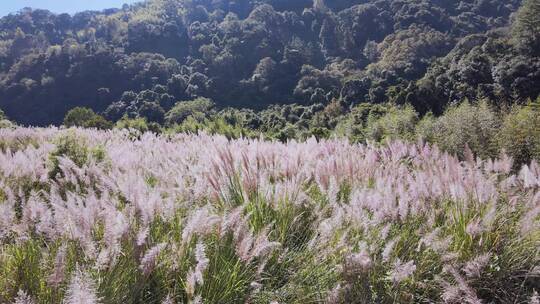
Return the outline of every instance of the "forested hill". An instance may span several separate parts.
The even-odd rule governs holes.
[[[125,115],[159,121],[176,102],[207,96],[220,107],[234,106],[261,109],[273,104],[293,103],[306,104],[327,104],[336,98],[348,106],[362,102],[378,103],[388,101],[400,104],[411,103],[421,114],[429,111],[440,112],[448,103],[465,99],[487,98],[497,105],[538,97],[540,88],[540,0],[488,0],[246,0],[152,0],[147,2],[112,10],[56,15],[44,10],[26,10],[0,19],[0,106],[12,120],[23,124],[42,125],[61,122],[66,112],[76,106],[90,107],[114,121]]]

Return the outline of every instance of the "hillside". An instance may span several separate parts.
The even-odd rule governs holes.
[[[31,8],[0,18],[0,304],[323,304],[443,303],[448,304],[540,304],[540,0],[149,0],[115,9],[61,15]]]
[[[519,103],[540,94],[540,4],[538,0],[527,0],[520,11],[521,0],[481,0],[452,1],[402,0],[293,0],[154,0],[144,3],[106,11],[56,15],[44,10],[27,10],[0,19],[0,106],[10,119],[25,125],[60,124],[67,111],[77,106],[90,107],[114,122],[125,115],[162,123],[166,114],[177,102],[203,97],[213,100],[219,109],[231,106],[262,110],[273,104],[299,104],[323,109],[337,99],[345,108],[360,103],[381,103],[410,104],[421,114],[431,111],[439,115],[445,107],[455,101],[485,99],[497,106]]]

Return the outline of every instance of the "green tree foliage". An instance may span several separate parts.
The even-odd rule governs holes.
[[[0,109],[0,128],[10,128],[14,126],[14,124],[10,121],[8,119],[4,112]]]
[[[67,127],[73,127],[73,126],[89,128],[106,129],[112,128],[112,122],[108,121],[103,117],[97,114],[92,110],[88,108],[76,107],[67,113],[64,119],[64,125]]]
[[[180,124],[189,117],[200,116],[204,117],[209,114],[215,105],[210,99],[206,98],[199,98],[189,101],[182,101],[177,103],[165,116],[166,123],[169,125]]]
[[[140,133],[150,132],[157,133],[161,133],[161,128],[159,124],[153,122],[149,122],[144,118],[129,118],[125,116],[115,123],[115,128],[120,129],[134,130]]]
[[[532,159],[540,160],[540,109],[537,105],[529,104],[528,106],[520,107],[515,107],[505,119],[499,134],[501,148],[514,158],[516,164],[520,164],[529,163]]]
[[[466,101],[459,105],[455,105],[448,108],[442,116],[436,119],[431,115],[427,115],[417,126],[417,133],[419,137],[437,145],[445,151],[455,154],[462,158],[468,147],[474,154],[485,159],[496,157],[498,153],[497,138],[497,131],[500,126],[500,118],[487,102],[483,101],[477,104],[472,104]]]
[[[351,109],[350,113],[339,119],[339,121],[335,129],[335,134],[338,136],[344,136],[355,142],[363,142],[369,139],[368,128],[368,124],[373,124],[373,122],[379,119],[387,113],[388,106],[383,104],[377,104],[361,103]]]
[[[517,13],[516,20],[513,25],[513,36],[518,46],[524,50],[532,53],[536,55],[540,55],[540,0],[525,0],[522,6]]]
[[[90,109],[86,108],[78,107],[69,111],[66,115],[64,119],[64,125],[68,127],[77,126],[81,126],[91,119],[96,115],[94,111]]]
[[[379,142],[385,140],[399,139],[411,141],[415,139],[415,129],[418,118],[418,114],[410,105],[402,108],[394,107],[390,107],[384,115],[378,119],[374,119],[368,120],[367,131],[367,138]]]
[[[158,104],[153,102],[144,102],[140,108],[139,108],[138,112],[140,116],[146,118],[149,122],[163,123],[165,114],[165,112],[162,107]]]
[[[105,119],[103,116],[99,115],[95,115],[83,125],[83,127],[88,128],[93,128],[105,130],[106,129],[110,129],[113,127],[113,123]]]

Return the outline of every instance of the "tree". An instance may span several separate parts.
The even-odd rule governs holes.
[[[500,118],[497,114],[486,101],[481,101],[477,104],[471,104],[467,100],[458,105],[449,107],[444,114],[434,121],[428,114],[419,125],[417,131],[419,137],[432,142],[445,151],[457,155],[461,158],[465,158],[466,146],[476,155],[484,159],[496,157],[498,153],[497,140],[497,131],[500,127]]]
[[[528,52],[534,55],[540,55],[540,0],[525,0],[522,6],[519,10],[515,21],[513,25],[513,35],[517,45],[522,51]]]
[[[104,130],[112,129],[113,125],[113,123],[105,119],[102,115],[96,115],[82,125],[82,127],[87,128],[92,128]]]
[[[540,109],[532,104],[522,107],[515,107],[505,119],[502,127],[499,133],[499,142],[502,149],[507,153],[514,158],[515,166],[517,170],[521,165],[530,163],[534,159],[540,159]]]
[[[161,129],[159,125],[153,122],[149,122],[144,118],[138,117],[140,118],[131,119],[125,116],[117,122],[114,127],[118,129],[122,129],[135,130],[141,133],[150,132],[157,133],[161,133]]]
[[[112,128],[112,123],[108,121],[103,117],[95,113],[92,109],[81,107],[76,107],[67,113],[64,119],[64,125],[67,127],[72,127],[74,126],[87,128],[108,129]]]
[[[0,129],[3,128],[10,128],[14,126],[14,124],[10,121],[8,119],[4,112],[0,109]]]
[[[139,110],[139,116],[146,118],[149,122],[163,123],[165,112],[162,107],[158,104],[154,102],[144,102],[140,109]]]
[[[82,126],[87,122],[94,118],[96,114],[92,109],[81,107],[76,107],[69,111],[66,115],[64,119],[64,125],[67,127],[78,126]]]
[[[214,102],[207,98],[201,98],[203,97],[190,101],[182,101],[177,103],[165,116],[165,120],[168,125],[180,124],[186,119],[190,116],[197,114],[209,115],[215,105]]]
[[[325,56],[328,57],[337,56],[340,50],[339,47],[339,43],[336,32],[336,28],[337,26],[335,21],[333,17],[328,17],[324,19],[319,35],[319,39],[322,45]]]

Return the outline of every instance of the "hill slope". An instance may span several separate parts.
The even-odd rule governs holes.
[[[88,106],[114,120],[126,114],[159,121],[175,102],[203,96],[213,99],[220,107],[233,106],[259,109],[278,103],[327,104],[337,97],[347,104],[388,101],[411,104],[420,112],[439,112],[447,103],[465,98],[487,97],[497,103],[534,98],[540,93],[540,53],[538,27],[538,0],[525,1],[529,8],[516,15],[522,1],[480,0],[455,1],[389,0],[286,1],[280,0],[153,0],[148,2],[113,10],[56,15],[44,10],[27,10],[0,19],[0,106],[8,116],[19,123],[37,125],[59,123],[67,111],[76,106]]]

